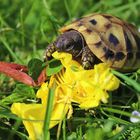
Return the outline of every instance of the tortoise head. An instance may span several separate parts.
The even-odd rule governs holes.
[[[70,30],[70,31],[65,32],[57,38],[58,39],[54,42],[54,46],[55,46],[57,51],[62,52],[67,52],[71,54],[75,57],[79,56],[80,53],[83,47],[84,43],[82,35],[78,32],[74,30]]]

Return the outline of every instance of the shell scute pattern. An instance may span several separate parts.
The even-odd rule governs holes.
[[[119,40],[118,39],[114,34],[110,33],[109,37],[109,41],[111,44],[112,42],[114,46],[117,46],[119,44]]]
[[[69,25],[63,27],[60,31],[63,32],[73,29],[76,30],[82,34],[89,48],[94,54],[94,55],[102,61],[108,63],[111,67],[122,70],[123,71],[127,71],[135,69],[140,68],[140,35],[135,26],[128,23],[116,17],[110,15],[104,14],[94,14],[82,18],[76,21]]]

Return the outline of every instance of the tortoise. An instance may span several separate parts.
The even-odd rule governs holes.
[[[133,71],[139,68],[140,68],[140,34],[135,26],[124,21],[117,17],[107,14],[92,14],[76,20],[72,22],[72,23],[61,28],[60,31],[61,33],[55,41],[49,45],[48,46],[46,50],[45,56],[47,60],[52,58],[51,57],[52,53],[57,50],[59,52],[66,52],[72,54],[73,58],[81,63],[84,69],[92,69],[95,63],[104,62],[108,64],[111,68],[121,71]]]

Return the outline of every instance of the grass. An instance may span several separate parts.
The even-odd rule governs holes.
[[[89,0],[85,1],[77,0],[30,0],[26,1],[20,0],[5,0],[1,1],[0,8],[0,61],[13,62],[26,65],[34,58],[43,61],[43,56],[46,46],[54,40],[59,35],[58,29],[64,25],[69,23],[73,20],[80,17],[94,12],[101,13],[108,13],[117,16],[134,24],[138,27],[140,27],[140,15],[139,10],[140,4],[140,0],[125,0],[127,1],[119,0],[115,1],[109,0],[104,1],[102,0]],[[122,74],[114,71],[112,72],[121,79],[121,85],[118,90],[110,94],[109,103],[107,104],[102,104],[97,108],[85,111],[75,107],[74,110],[73,117],[67,120],[66,117],[62,123],[62,129],[60,125],[58,130],[57,126],[49,131],[46,132],[50,134],[50,139],[54,139],[73,140],[77,139],[96,140],[140,140],[140,129],[139,124],[134,124],[129,121],[132,110],[140,110],[140,75],[139,71],[126,74]],[[8,78],[4,75],[0,75],[0,140],[8,139],[11,140],[18,139],[27,140],[27,133],[20,120],[10,112],[10,105],[14,102],[30,102],[35,101],[35,93],[37,89],[20,84],[12,79]],[[48,129],[48,119],[44,126],[44,130]]]

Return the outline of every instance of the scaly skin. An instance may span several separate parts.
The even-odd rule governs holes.
[[[47,47],[45,55],[46,59],[47,60],[51,59],[51,57],[52,53],[56,51],[57,50],[59,52],[66,52],[72,54],[73,58],[76,59],[80,57],[81,63],[84,69],[91,69],[93,67],[94,61],[95,56],[94,55],[90,50],[86,44],[84,39],[82,35],[78,32],[74,30],[69,30],[71,31],[66,32],[58,37],[55,42],[51,44]]]

